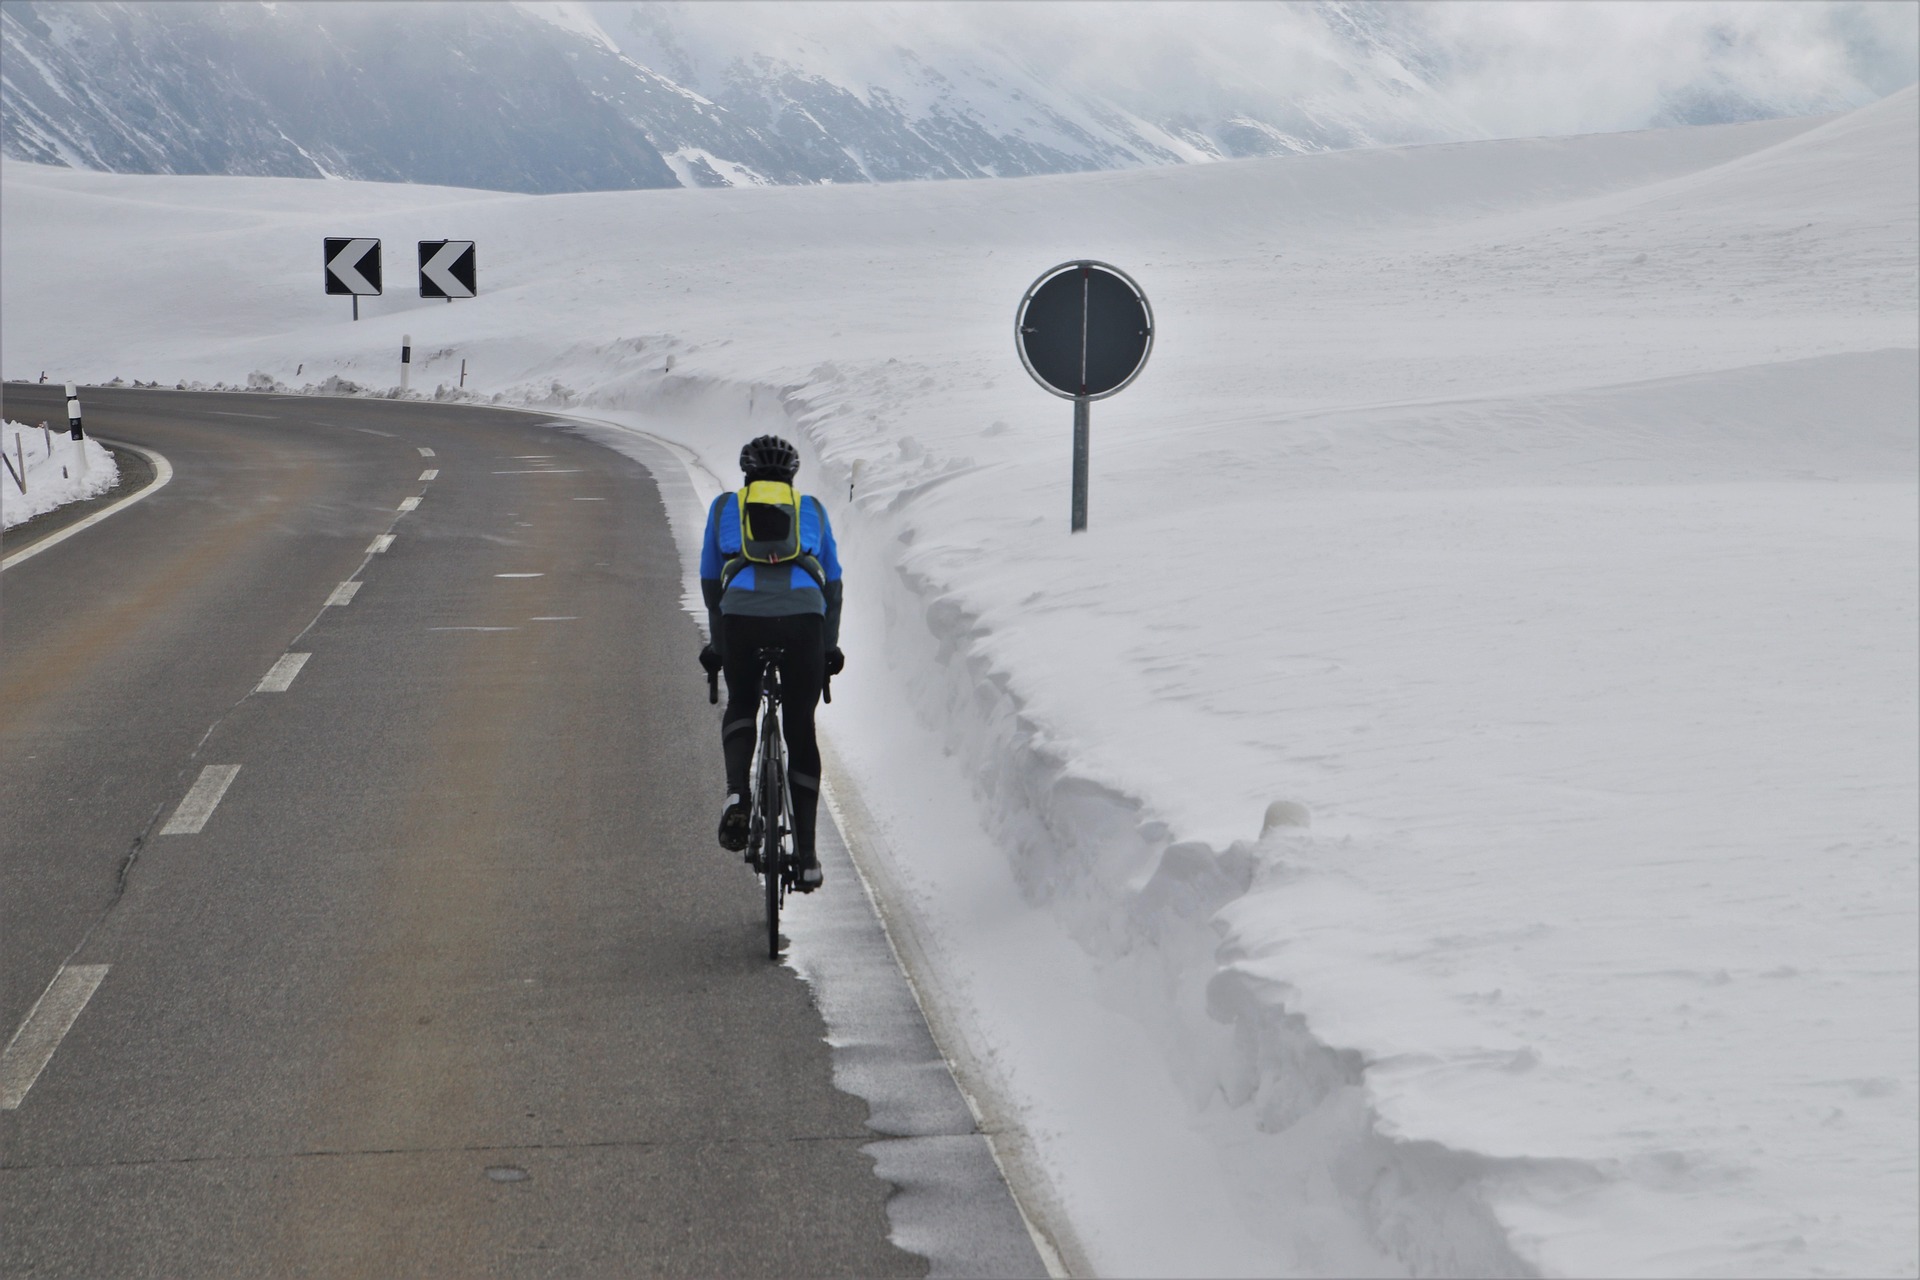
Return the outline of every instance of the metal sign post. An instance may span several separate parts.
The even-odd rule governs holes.
[[[1141,288],[1120,269],[1092,260],[1079,260],[1059,265],[1040,276],[1022,297],[1016,316],[1016,347],[1029,374],[1048,392],[1075,401],[1074,425],[1071,532],[1087,529],[1090,445],[1090,402],[1123,391],[1141,372],[1152,347],[1154,330],[1150,306]]]
[[[1073,464],[1070,532],[1082,532],[1087,528],[1088,508],[1088,478],[1090,454],[1090,400],[1086,397],[1074,397]]]

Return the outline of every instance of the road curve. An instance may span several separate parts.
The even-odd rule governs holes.
[[[526,415],[414,403],[95,390],[86,401],[89,428],[163,453],[176,471],[169,487],[0,577],[0,1031],[12,1036],[0,1080],[0,1270],[10,1274],[924,1274],[927,1261],[888,1244],[887,1185],[873,1176],[865,1105],[833,1088],[824,1031],[803,983],[763,958],[756,882],[712,844],[719,755],[664,509],[639,463]],[[34,421],[60,412],[50,388],[8,386],[6,416]]]

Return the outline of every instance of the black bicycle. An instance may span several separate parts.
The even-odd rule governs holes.
[[[800,891],[801,868],[795,846],[785,738],[780,721],[782,648],[769,647],[759,650],[755,658],[759,669],[759,733],[751,769],[750,819],[746,861],[761,876],[764,886],[769,959],[778,960],[780,952],[779,916],[786,893]],[[710,702],[718,702],[718,671],[709,671]],[[831,677],[823,682],[823,699],[831,703]]]
[[[764,888],[769,959],[780,958],[779,916],[785,895],[797,889],[799,872],[791,822],[792,807],[788,779],[786,746],[780,720],[781,687],[780,668],[783,651],[775,646],[758,651],[760,704],[759,734],[751,770],[750,820],[746,862],[761,876]],[[710,700],[718,701],[718,674],[710,671]]]
[[[786,893],[797,888],[798,872],[791,819],[792,807],[788,779],[786,746],[780,720],[781,687],[780,678],[781,649],[767,648],[759,651],[760,728],[753,766],[748,861],[763,878],[769,959],[779,959],[779,914]]]

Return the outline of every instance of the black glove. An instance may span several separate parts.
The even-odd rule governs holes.
[[[836,676],[844,669],[845,663],[844,654],[838,646],[834,646],[827,649],[825,655],[825,672],[828,677]]]
[[[706,644],[701,650],[699,656],[700,665],[710,676],[718,674],[723,669],[723,661],[720,655],[711,644]]]

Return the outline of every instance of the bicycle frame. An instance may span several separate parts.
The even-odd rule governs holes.
[[[753,790],[748,844],[754,864],[764,878],[767,914],[769,958],[779,958],[778,917],[782,898],[796,883],[792,820],[792,799],[788,775],[786,747],[779,713],[781,700],[780,665],[782,650],[762,649],[757,658],[760,670],[760,715],[754,755],[750,770]],[[769,849],[774,853],[769,866],[763,851]],[[769,822],[773,824],[772,841],[767,840]]]
[[[787,768],[787,752],[779,714],[780,698],[778,651],[764,651],[761,657],[759,722],[755,748],[750,767],[750,776],[753,780],[753,834],[758,836],[767,808],[761,797],[770,748],[773,753],[772,763],[776,763],[781,784],[778,811],[783,821],[780,833],[783,856],[791,853],[791,828],[785,825],[791,813],[791,792],[786,782]]]

